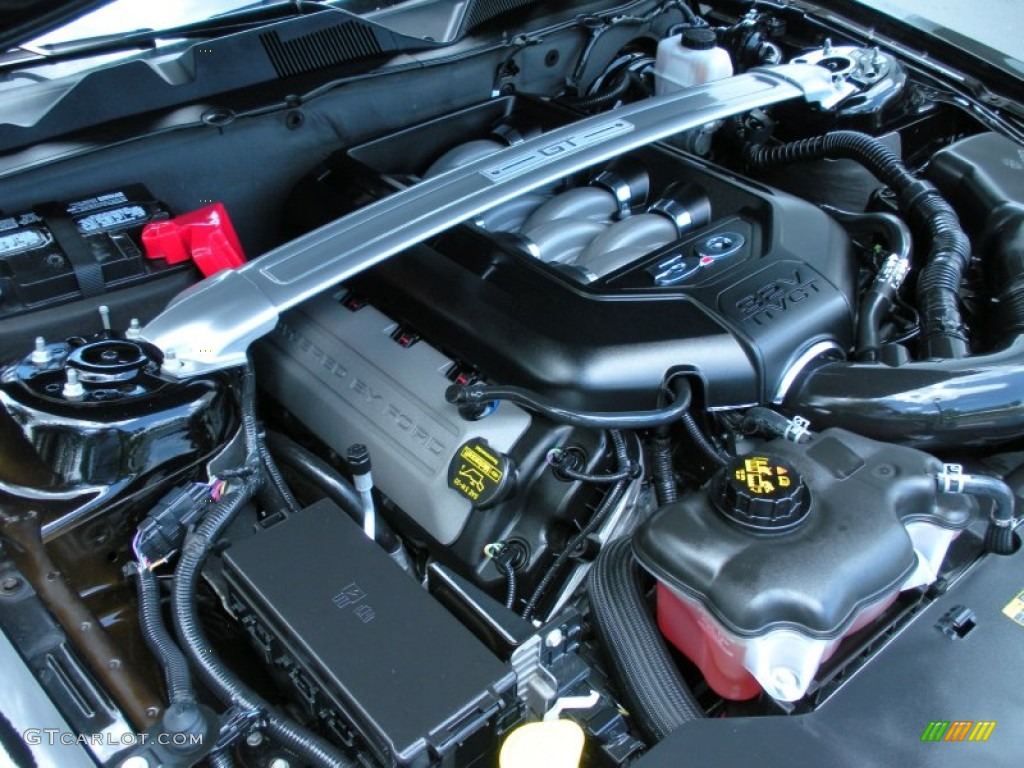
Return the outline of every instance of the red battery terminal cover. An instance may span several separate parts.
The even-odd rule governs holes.
[[[143,228],[141,237],[146,255],[149,259],[164,259],[169,264],[175,264],[192,259],[204,276],[208,277],[224,269],[236,268],[244,264],[246,259],[239,240],[225,208],[220,202],[164,221],[151,222]]]

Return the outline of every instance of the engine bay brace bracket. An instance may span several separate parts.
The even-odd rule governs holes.
[[[631,104],[615,111],[582,119],[408,187],[284,244],[236,270],[224,270],[179,294],[165,310],[142,329],[142,337],[163,351],[166,358],[162,369],[168,376],[182,379],[244,364],[249,346],[274,328],[281,313],[404,250],[507,201],[576,172],[673,135],[758,108],[801,97],[812,103],[827,103],[837,89],[826,69],[813,65],[789,64],[757,69],[741,75]]]

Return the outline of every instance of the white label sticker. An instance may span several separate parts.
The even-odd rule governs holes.
[[[78,201],[68,204],[67,209],[67,213],[72,216],[76,215],[108,206],[120,204],[129,202],[127,196],[121,192],[102,195],[94,198]]]
[[[77,223],[80,230],[85,233],[89,233],[126,225],[146,219],[147,215],[145,210],[139,206],[129,206],[108,211],[104,211],[79,219]]]

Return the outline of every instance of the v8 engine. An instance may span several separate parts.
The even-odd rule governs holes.
[[[113,766],[617,768],[740,763],[788,764],[797,748],[816,764],[836,764],[834,747],[889,716],[858,763],[915,763],[896,737],[925,718],[975,716],[927,707],[954,701],[993,721],[1020,711],[1019,682],[1000,665],[1020,649],[1019,506],[1024,490],[1024,130],[991,92],[977,99],[972,80],[802,2],[472,2],[324,3],[233,11],[225,40],[275,72],[273,85],[242,87],[205,111],[185,143],[161,121],[127,142],[111,128],[82,154],[0,165],[0,348],[16,350],[0,369],[0,663],[25,672],[78,733],[146,734],[132,743],[88,745],[93,762]],[[165,61],[159,79],[203,82],[212,69]]]

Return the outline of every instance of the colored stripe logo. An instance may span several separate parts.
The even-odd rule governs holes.
[[[924,742],[961,742],[965,741],[976,742],[988,741],[997,723],[996,721],[931,721],[925,729],[920,740]]]

